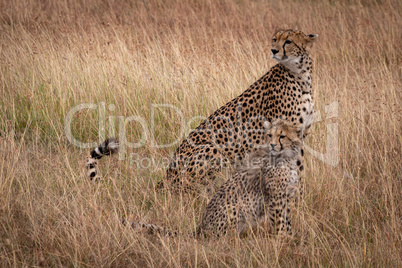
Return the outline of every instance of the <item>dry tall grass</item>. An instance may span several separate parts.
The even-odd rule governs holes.
[[[208,1],[185,0],[115,1],[86,0],[76,1],[14,1],[2,0],[0,29],[0,81],[1,85],[0,140],[0,266],[157,266],[213,267],[336,266],[402,267],[402,255],[401,88],[402,2],[397,0],[337,1],[244,1],[240,0]],[[187,120],[195,116],[206,116],[244,90],[275,64],[269,57],[270,36],[277,28],[293,28],[320,35],[312,54],[315,64],[313,81],[316,108],[321,114],[321,121],[316,124],[306,144],[318,151],[326,152],[327,124],[338,123],[340,161],[334,168],[307,153],[305,175],[307,191],[294,216],[295,240],[281,241],[262,233],[241,239],[229,236],[219,240],[168,239],[149,236],[124,228],[119,222],[120,216],[151,221],[183,231],[194,230],[206,201],[156,193],[152,186],[165,174],[162,167],[138,169],[127,157],[125,161],[103,159],[101,171],[105,180],[93,190],[84,175],[83,162],[89,150],[75,147],[67,140],[64,128],[65,115],[78,104],[103,102],[117,106],[114,111],[106,111],[106,117],[140,115],[150,124],[150,111],[152,103],[169,103],[179,108]],[[173,113],[160,109],[156,113],[154,135],[155,142],[167,144],[179,137],[180,119]],[[83,110],[73,120],[73,136],[83,141],[98,141],[98,110]],[[159,160],[171,155],[176,147],[155,149],[149,138],[145,145],[129,152]],[[338,118],[326,120],[324,107],[334,102],[339,104]],[[138,125],[133,123],[127,130],[129,141],[137,141],[142,134]]]

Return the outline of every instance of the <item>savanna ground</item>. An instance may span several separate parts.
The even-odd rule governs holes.
[[[1,1],[0,24],[0,76],[1,90],[0,123],[0,267],[45,266],[123,266],[221,267],[336,266],[401,267],[402,263],[401,92],[402,2],[397,0],[359,1],[198,1],[194,0],[108,1],[89,0],[73,1]],[[122,227],[120,217],[158,223],[184,232],[195,229],[205,205],[204,199],[154,192],[153,185],[164,176],[165,167],[160,163],[171,156],[178,144],[157,149],[154,144],[167,144],[184,138],[181,119],[195,128],[200,119],[192,120],[196,116],[204,117],[239,94],[274,65],[269,52],[272,32],[281,28],[291,28],[320,35],[312,53],[315,66],[313,80],[316,110],[320,114],[306,143],[317,152],[327,153],[325,162],[307,152],[305,179],[307,190],[293,217],[295,237],[289,240],[278,239],[262,231],[244,238],[231,235],[221,239],[196,240],[181,236],[171,239],[150,236]],[[102,140],[98,114],[105,117],[105,136],[124,133],[133,144],[143,138],[141,147],[128,150],[124,160],[107,158],[101,161],[102,182],[92,188],[85,176],[84,165],[89,149],[75,147],[69,140],[65,128],[68,111],[83,103],[97,104],[96,109],[83,109],[74,114],[71,126],[72,133],[77,140],[96,143]],[[139,122],[127,123],[125,132],[117,128],[120,118],[139,116],[148,127],[148,136],[144,138]],[[140,156],[155,160],[154,164],[145,161],[142,168],[136,164]],[[151,113],[153,104],[170,104],[178,110],[159,107]],[[335,103],[338,109],[332,115],[324,110]],[[107,109],[102,115],[102,101]]]

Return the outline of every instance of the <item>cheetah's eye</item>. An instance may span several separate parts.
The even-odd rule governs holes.
[[[275,42],[278,40],[275,38],[273,38],[272,41]]]
[[[288,40],[287,39],[284,43],[285,45],[288,44],[292,43],[292,41]]]
[[[281,135],[280,138],[281,139],[285,138],[286,136],[285,135]]]
[[[271,138],[273,136],[270,134],[268,134],[268,137]]]

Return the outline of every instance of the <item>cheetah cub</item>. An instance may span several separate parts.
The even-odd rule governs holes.
[[[209,203],[203,216],[202,221],[194,235],[199,236],[211,235],[218,236],[224,235],[231,230],[241,234],[256,226],[265,219],[269,218],[269,222],[275,233],[282,234],[291,234],[290,208],[289,203],[297,190],[299,182],[298,175],[299,170],[296,161],[302,146],[303,126],[295,126],[286,120],[276,119],[272,123],[264,122],[265,143],[254,152],[249,154],[246,161],[237,169],[235,175],[223,184],[218,190]],[[132,223],[131,226],[135,229],[144,229],[152,233],[158,233],[162,235],[174,236],[178,233],[153,224],[139,223]]]

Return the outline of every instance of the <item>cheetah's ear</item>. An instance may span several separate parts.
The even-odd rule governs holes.
[[[303,139],[304,133],[305,128],[304,125],[300,124],[302,125],[297,126],[296,129],[296,133],[300,139]]]
[[[318,38],[318,34],[310,34],[306,36],[305,39],[307,43],[314,43]]]
[[[272,126],[270,122],[268,121],[264,121],[263,126],[265,130],[267,130],[271,129],[271,125]]]
[[[282,116],[278,117],[280,118],[273,118],[271,122],[271,126],[275,126],[282,123],[282,124],[285,123],[285,125],[287,121],[282,119]]]

